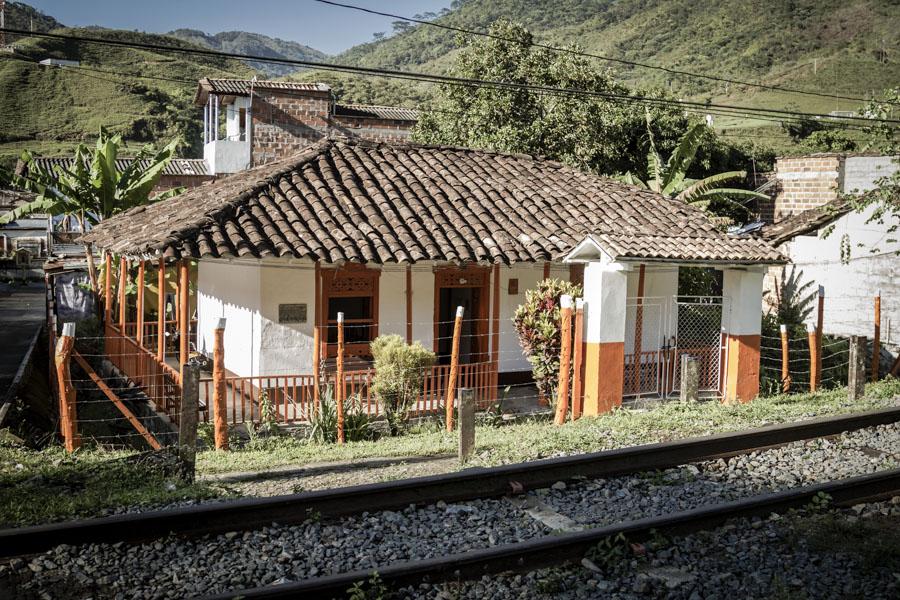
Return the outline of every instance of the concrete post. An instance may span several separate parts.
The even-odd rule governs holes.
[[[755,398],[759,393],[761,325],[762,316],[761,307],[764,272],[760,269],[749,268],[743,269],[724,269],[723,276],[723,292],[726,302],[730,303],[723,312],[723,327],[727,335],[727,356],[724,401],[728,403],[737,402],[746,403]]]
[[[811,324],[807,325],[808,336],[810,375],[809,385],[811,392],[816,392],[818,387],[819,380],[819,358],[818,353],[819,349],[817,331],[816,325]]]
[[[224,361],[224,338],[226,319],[220,318],[214,333],[213,350],[213,370],[212,374],[213,386],[213,398],[212,405],[215,446],[217,450],[228,450],[228,437],[227,426],[226,379]]]
[[[696,357],[684,355],[681,361],[681,375],[680,398],[683,403],[689,401],[694,402],[699,401],[699,365]]]
[[[197,432],[199,405],[199,389],[200,371],[198,362],[193,359],[184,365],[182,380],[182,396],[179,423],[179,453],[184,463],[183,478],[188,483],[193,482],[195,475]]]
[[[56,373],[58,380],[60,420],[66,451],[73,452],[81,446],[81,439],[78,433],[76,409],[76,392],[71,382],[70,365],[70,357],[74,348],[75,323],[70,322],[63,325],[62,335],[58,339],[55,351],[55,359]]]
[[[447,384],[445,403],[445,409],[446,431],[452,431],[454,427],[454,419],[453,414],[454,410],[455,396],[459,367],[459,349],[462,325],[462,320],[464,312],[464,307],[458,306],[456,313],[451,350],[451,361]]]
[[[458,456],[461,464],[465,463],[471,456],[474,450],[475,440],[475,396],[473,388],[462,388],[458,390],[459,406],[459,441]]]
[[[871,381],[875,382],[878,381],[880,374],[880,343],[881,311],[881,296],[880,289],[874,299],[874,325],[873,348],[871,363]]]
[[[560,301],[561,354],[558,375],[557,403],[555,415],[555,425],[561,425],[565,423],[569,400],[572,336],[572,297],[568,295],[562,295]]]
[[[624,265],[613,262],[604,256],[601,260],[587,262],[584,271],[584,335],[585,341],[584,414],[588,416],[603,414],[621,405],[624,388],[624,353],[627,276]]]
[[[851,336],[849,344],[848,399],[854,401],[861,399],[865,393],[866,371],[866,360],[867,340],[865,336]]]

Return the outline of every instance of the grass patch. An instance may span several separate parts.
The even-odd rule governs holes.
[[[814,394],[783,395],[757,399],[745,405],[727,406],[714,402],[684,403],[673,401],[647,411],[623,409],[598,417],[587,417],[558,428],[545,420],[532,420],[501,427],[478,427],[476,433],[476,454],[473,464],[487,466],[664,441],[787,422],[816,417],[866,411],[896,404],[895,398],[900,395],[900,380],[891,379],[866,386],[866,399],[852,403],[848,401],[845,387]],[[285,465],[357,460],[366,458],[428,456],[456,453],[458,437],[434,427],[423,426],[400,437],[387,437],[374,441],[348,443],[344,446],[316,444],[287,436],[266,441],[265,445],[226,453],[204,452],[198,456],[198,471],[209,474],[233,471],[257,471]]]
[[[59,445],[39,451],[0,446],[0,527],[13,527],[108,514],[117,508],[125,506],[152,506],[189,499],[213,498],[223,494],[220,490],[203,483],[187,485],[162,469],[127,460],[132,453],[103,450],[80,450],[70,456]]]

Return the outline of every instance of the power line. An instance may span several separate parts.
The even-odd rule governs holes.
[[[132,41],[115,40],[44,32],[35,32],[6,28],[4,32],[56,39],[165,52],[174,52],[287,65],[292,65],[372,76],[404,79],[443,84],[458,84],[484,88],[524,90],[574,96],[600,97],[615,101],[697,108],[708,111],[713,108],[740,111],[748,115],[787,116],[814,119],[825,119],[833,123],[850,121],[863,123],[900,124],[899,119],[876,119],[864,117],[845,116],[837,117],[832,115],[775,109],[761,109],[740,106],[667,99],[599,91],[478,79],[345,65],[296,59],[276,58],[198,48],[188,48]]]
[[[663,71],[671,74],[726,83],[795,94],[802,94],[827,98],[863,102],[868,102],[865,98],[815,92],[767,84],[762,84],[723,77],[692,72],[656,65],[617,58],[536,42],[531,42],[526,45],[556,52],[562,52],[578,56],[623,64],[631,66]],[[320,3],[419,24],[464,34],[481,36],[502,41],[523,44],[520,40],[482,31],[477,31],[421,19],[413,18],[354,5],[328,0],[313,0]]]

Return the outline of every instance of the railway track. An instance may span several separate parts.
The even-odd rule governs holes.
[[[432,584],[449,581],[473,580],[488,574],[529,571],[579,561],[593,547],[606,540],[622,535],[630,542],[641,542],[659,534],[680,535],[710,529],[733,519],[763,516],[805,506],[820,494],[827,494],[835,506],[847,506],[884,499],[900,494],[900,468],[889,471],[752,497],[715,506],[708,506],[667,515],[634,520],[579,532],[544,536],[538,539],[481,550],[439,557],[434,559],[403,562],[376,569],[359,570],[292,583],[231,591],[211,596],[206,600],[303,598],[307,600],[341,598],[354,585],[367,582],[377,573],[380,582],[390,590],[416,585],[424,581]]]
[[[457,502],[481,498],[493,498],[551,486],[557,482],[583,478],[599,478],[662,470],[690,463],[740,455],[804,440],[833,436],[845,432],[900,422],[900,408],[890,408],[847,416],[823,418],[738,432],[495,467],[471,469],[455,473],[276,497],[233,501],[4,530],[0,531],[0,558],[28,555],[45,551],[62,544],[74,546],[92,543],[133,543],[161,538],[171,534],[186,537],[257,529],[275,523],[282,524],[301,523],[313,515],[329,518],[443,502]]]

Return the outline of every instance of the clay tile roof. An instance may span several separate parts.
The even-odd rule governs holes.
[[[163,175],[185,175],[210,176],[208,165],[204,159],[197,159],[175,158],[163,170]],[[49,169],[55,166],[59,166],[65,169],[71,168],[74,163],[74,157],[69,156],[67,157],[36,157],[35,161],[39,166]],[[117,168],[121,170],[125,169],[134,159],[130,158],[118,158],[116,161]],[[145,168],[150,166],[151,162],[148,158],[143,160]]]
[[[222,95],[237,96],[246,96],[250,94],[251,87],[256,90],[277,90],[301,92],[330,92],[331,88],[325,83],[314,83],[268,80],[253,81],[248,79],[212,79],[204,78],[199,80],[198,90],[195,96],[195,103],[201,105],[205,103],[210,93]]]
[[[371,105],[355,104],[335,104],[335,116],[388,119],[406,121],[417,121],[418,117],[418,112],[413,109],[398,107]]]
[[[760,237],[774,246],[778,246],[798,236],[811,233],[831,223],[852,210],[852,205],[850,201],[844,198],[837,198],[821,206],[806,210],[788,217],[776,223],[766,225],[759,231]]]
[[[134,209],[105,221],[87,234],[90,240],[114,252],[134,256],[162,255],[169,257],[287,257],[370,263],[433,261],[496,263],[539,262],[561,258],[590,232],[598,235],[623,258],[663,258],[687,261],[784,262],[784,257],[763,241],[750,238],[737,239],[717,230],[700,210],[661,195],[539,158],[467,149],[406,144],[395,145],[327,139],[290,158],[227,177],[159,203]]]

